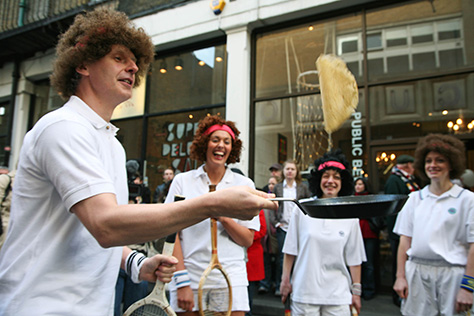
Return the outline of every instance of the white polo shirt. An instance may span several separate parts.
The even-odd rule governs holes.
[[[80,99],[74,96],[63,107],[42,117],[26,136],[21,151],[12,202],[10,226],[6,241],[0,252],[0,315],[113,315],[114,290],[121,260],[122,247],[103,249],[70,209],[73,205],[89,197],[103,193],[114,193],[119,204],[126,204],[128,197],[124,149],[115,137],[117,128],[105,121]]]
[[[323,219],[313,218],[303,214],[298,207],[294,206],[293,216],[290,222],[282,252],[291,255],[296,256],[291,279],[292,287],[292,300],[301,303],[320,305],[339,305],[352,304],[352,295],[350,291],[351,277],[347,267],[360,265],[366,258],[363,240],[358,219]],[[314,198],[299,200],[305,202]]]
[[[192,289],[197,289],[199,284],[200,277],[204,270],[209,264],[211,257],[211,244],[210,219],[208,219],[182,230],[180,234],[185,266],[190,276]],[[246,254],[246,249],[233,241],[225,230],[222,224],[218,222],[217,224],[218,234],[217,243],[219,260],[230,277],[232,286],[244,286],[248,285],[245,258]],[[209,192],[209,178],[201,165],[198,169],[176,175],[171,184],[165,203],[173,202],[175,194],[183,195],[188,199],[200,196]],[[216,190],[220,190],[228,187],[245,185],[255,189],[254,184],[252,180],[239,174],[232,172],[230,168],[226,168],[226,172],[220,183],[217,185]],[[252,220],[248,221],[233,219],[239,224],[250,229],[258,231],[260,228],[259,216],[255,216]],[[170,290],[176,289],[174,282],[170,282]]]
[[[466,265],[469,243],[474,242],[474,193],[464,189],[455,184],[450,190],[438,196],[430,192],[428,186],[419,191],[410,193],[408,200],[399,214],[393,232],[399,235],[404,235],[412,238],[411,248],[406,252],[410,256],[430,260],[443,260],[455,265]]]

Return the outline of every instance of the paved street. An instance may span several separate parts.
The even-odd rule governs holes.
[[[400,316],[399,308],[393,304],[391,296],[386,294],[376,296],[374,299],[368,301],[362,300],[362,310],[359,316]],[[284,315],[284,311],[283,304],[279,301],[281,300],[272,294],[258,295],[254,299],[253,316],[277,316]]]

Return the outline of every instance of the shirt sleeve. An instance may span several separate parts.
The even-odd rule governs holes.
[[[395,233],[401,236],[402,235],[412,237],[413,233],[413,214],[416,207],[416,200],[418,200],[416,195],[421,193],[417,191],[410,194],[407,201],[398,215],[393,231]]]
[[[97,135],[92,135],[90,129],[77,122],[69,121],[60,121],[46,127],[33,148],[35,157],[37,158],[38,165],[46,178],[50,181],[58,192],[65,204],[68,210],[76,203],[86,198],[103,193],[110,193],[117,194],[112,180],[108,175],[100,154],[102,149],[95,140]]]

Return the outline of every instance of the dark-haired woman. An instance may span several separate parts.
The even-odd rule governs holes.
[[[333,315],[346,316],[351,315],[350,304],[360,313],[361,303],[361,264],[365,259],[364,247],[358,219],[319,219],[306,216],[300,211],[295,211],[289,225],[284,247],[284,260],[281,286],[282,302],[286,301],[291,292],[291,309],[294,316],[304,315],[325,316]],[[353,193],[353,180],[350,173],[349,164],[340,150],[334,150],[315,161],[315,168],[312,172],[310,183],[317,196],[302,201],[350,195]]]
[[[231,170],[226,164],[238,162],[242,146],[242,142],[238,137],[240,133],[233,122],[225,120],[217,116],[209,116],[200,121],[197,131],[190,149],[190,158],[206,162],[197,169],[176,175],[173,180],[166,199],[165,203],[172,202],[175,194],[183,195],[187,198],[193,198],[209,192],[211,185],[216,185],[216,191],[238,185],[245,185],[255,189],[254,183],[248,178]],[[180,315],[198,315],[197,292],[200,278],[211,258],[211,245],[210,220],[208,219],[195,225],[180,231],[175,245],[173,255],[179,259],[175,276],[170,284],[170,303],[173,309]],[[253,244],[254,232],[260,229],[259,217],[255,216],[252,221],[245,221],[222,217],[217,218],[218,222],[217,240],[219,259],[231,279],[232,291],[232,315],[244,316],[245,312],[249,311],[248,293],[247,288],[248,284],[245,257],[246,248]],[[227,305],[223,306],[217,306],[218,311],[227,310]],[[218,285],[213,285],[213,289],[218,289]]]
[[[461,314],[472,309],[474,284],[474,194],[450,181],[459,177],[465,169],[465,148],[463,142],[451,135],[431,134],[419,140],[415,154],[415,169],[425,178],[429,179],[429,184],[419,191],[411,193],[407,202],[398,216],[394,230],[400,237],[400,244],[398,249],[397,276],[394,289],[403,300],[401,309],[402,315],[450,315]]]

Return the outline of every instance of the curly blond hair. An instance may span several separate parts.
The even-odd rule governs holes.
[[[227,160],[227,164],[235,163],[240,161],[240,156],[242,148],[242,141],[238,137],[240,132],[232,121],[227,121],[220,117],[216,115],[212,116],[207,116],[199,122],[198,130],[197,128],[194,139],[190,148],[190,158],[200,161],[206,161],[206,156],[208,144],[211,135],[206,135],[204,134],[207,129],[214,125],[226,125],[231,128],[235,135],[235,139],[236,140],[232,139],[232,148],[229,156]]]
[[[113,45],[122,45],[128,48],[134,54],[137,61],[138,72],[136,73],[134,87],[138,86],[141,82],[141,78],[145,75],[149,65],[153,61],[154,51],[154,47],[150,38],[142,28],[136,28],[124,13],[105,8],[99,8],[76,16],[74,22],[66,32],[60,37],[56,50],[57,57],[53,66],[53,74],[50,76],[51,84],[64,99],[67,99],[75,93],[81,77],[76,71],[76,68],[86,63],[91,63],[96,61],[107,55],[110,52]]]

